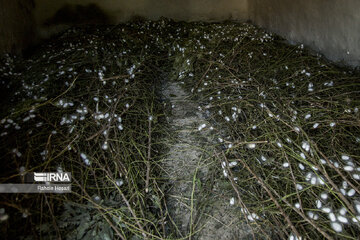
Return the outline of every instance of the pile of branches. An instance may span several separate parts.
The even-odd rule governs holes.
[[[22,59],[11,56],[4,56],[1,72],[2,80],[1,86],[3,94],[1,107],[0,146],[2,167],[1,172],[1,183],[20,183],[24,181],[24,174],[34,172],[72,172],[72,194],[1,194],[2,227],[6,238],[43,239],[61,238],[72,239],[130,239],[137,236],[144,239],[159,238],[165,234],[165,215],[163,190],[158,177],[161,171],[158,165],[159,153],[163,152],[163,145],[159,142],[164,130],[162,105],[159,101],[156,87],[162,73],[159,66],[167,66],[163,59],[167,52],[147,46],[154,39],[141,31],[156,32],[149,26],[129,23],[117,26],[93,26],[69,29],[59,37],[42,46],[28,59]]]
[[[254,227],[254,236],[260,232],[265,238],[312,239],[321,237],[329,239],[355,239],[359,234],[360,208],[359,189],[360,171],[360,133],[359,106],[360,76],[357,72],[331,64],[318,55],[311,54],[302,46],[290,46],[283,39],[248,24],[230,23],[183,23],[162,19],[158,21],[133,22],[114,26],[72,28],[42,47],[26,61],[6,55],[0,68],[2,93],[0,137],[2,158],[1,183],[22,181],[25,172],[46,171],[73,172],[72,194],[1,194],[1,224],[8,238],[22,234],[30,239],[29,230],[34,237],[46,238],[63,236],[69,239],[142,239],[161,239],[174,237],[170,226],[165,223],[169,218],[164,196],[165,186],[159,162],[164,149],[161,139],[166,132],[163,106],[157,90],[164,75],[182,84],[201,104],[200,108],[205,112],[219,146],[216,156],[221,174],[234,190],[235,197],[229,201],[242,209],[244,220]]]
[[[248,24],[223,23],[225,24],[195,24],[181,29],[190,35],[179,44],[174,54],[175,78],[193,93],[193,97],[201,102],[201,107],[213,125],[215,137],[219,144],[218,158],[223,170],[223,174],[230,182],[236,193],[236,201],[242,209],[245,219],[258,231],[264,228],[263,235],[267,238],[278,237],[282,239],[316,239],[320,237],[328,239],[356,239],[359,234],[360,208],[360,97],[360,74],[355,71],[337,66],[325,60],[319,55],[312,54],[301,45],[296,46],[287,44],[283,39]]]

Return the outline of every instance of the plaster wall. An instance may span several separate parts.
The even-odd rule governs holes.
[[[321,53],[330,60],[352,66],[360,66],[360,0],[303,0],[299,1],[289,0],[251,0],[249,3],[249,18],[256,24],[280,35],[286,38],[292,43],[303,43],[316,51]]]

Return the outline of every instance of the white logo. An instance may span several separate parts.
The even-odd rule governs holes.
[[[52,173],[38,173],[34,172],[34,181],[37,182],[70,182],[71,177],[71,173],[67,172],[60,173],[56,172]]]

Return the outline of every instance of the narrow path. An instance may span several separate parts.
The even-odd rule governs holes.
[[[203,240],[216,239],[251,239],[250,229],[246,224],[239,222],[240,211],[235,206],[231,206],[229,201],[233,194],[230,189],[225,190],[221,187],[222,181],[227,182],[219,173],[221,172],[220,163],[212,157],[216,143],[213,142],[212,132],[208,123],[195,102],[189,100],[189,96],[177,82],[165,82],[163,93],[172,106],[172,113],[169,117],[169,122],[173,133],[171,139],[167,140],[169,151],[167,156],[162,163],[170,183],[170,189],[167,195],[169,211],[175,225],[178,229],[177,233],[179,237],[189,239],[199,239]],[[201,130],[198,129],[202,126]]]

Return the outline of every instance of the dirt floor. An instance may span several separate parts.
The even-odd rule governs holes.
[[[189,238],[206,240],[215,239],[252,239],[251,230],[244,221],[241,221],[239,217],[242,214],[236,206],[230,205],[230,199],[234,197],[234,193],[230,191],[225,191],[218,186],[217,171],[214,171],[219,164],[214,157],[215,149],[218,145],[214,136],[211,125],[206,119],[204,111],[201,111],[199,104],[190,99],[189,93],[186,93],[179,82],[167,81],[164,86],[163,93],[171,105],[171,114],[168,118],[170,127],[173,132],[170,136],[174,136],[168,140],[169,151],[163,162],[166,176],[170,181],[170,189],[168,193],[168,207],[179,234],[183,238]]]

